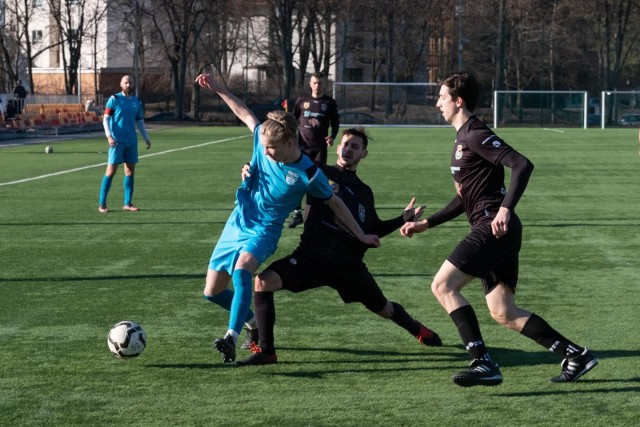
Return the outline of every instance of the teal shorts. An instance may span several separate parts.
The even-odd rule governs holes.
[[[217,242],[210,259],[209,264],[209,269],[216,271],[225,271],[231,276],[235,269],[235,265],[241,253],[246,252],[251,253],[257,260],[260,265],[276,251],[279,237],[271,234],[258,234],[253,230],[246,227],[241,224],[239,213],[237,207],[232,213],[227,222],[220,237]]]
[[[110,147],[108,154],[108,163],[111,164],[132,163],[138,163],[138,148],[137,144],[131,144],[117,143],[115,147]]]

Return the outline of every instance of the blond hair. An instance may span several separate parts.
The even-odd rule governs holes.
[[[284,111],[272,111],[267,114],[267,120],[261,125],[261,135],[267,136],[284,143],[290,140],[295,140],[297,135],[298,122],[292,114]]]

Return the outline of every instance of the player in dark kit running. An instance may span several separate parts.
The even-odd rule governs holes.
[[[323,164],[327,164],[327,157],[328,147],[332,146],[339,130],[339,115],[336,101],[331,97],[324,94],[325,79],[322,73],[317,72],[312,75],[309,82],[311,93],[298,97],[292,113],[299,123],[298,132],[298,144],[301,150],[312,160]],[[303,223],[302,207],[298,206],[294,212],[289,228],[293,228]],[[329,135],[329,127],[331,127],[331,132]]]
[[[460,293],[463,287],[477,277],[483,282],[486,301],[493,319],[507,328],[515,330],[564,358],[561,375],[550,378],[550,382],[572,382],[595,366],[597,361],[590,351],[569,341],[538,316],[517,306],[515,302],[515,293],[518,277],[518,260],[522,237],[522,225],[514,210],[526,187],[534,165],[524,156],[508,145],[473,114],[479,97],[479,86],[472,73],[460,72],[449,75],[441,84],[437,105],[446,121],[453,125],[457,132],[452,154],[451,167],[456,195],[446,207],[424,220],[417,222],[408,222],[401,227],[401,234],[410,237],[465,213],[471,226],[471,231],[454,249],[435,276],[431,288],[441,305],[446,309],[457,328],[465,346],[472,359],[469,369],[454,374],[453,381],[460,386],[495,385],[502,383],[502,375],[497,365],[492,362],[482,337],[475,312],[469,303]],[[512,170],[508,191],[504,186],[505,166]]]
[[[255,278],[255,311],[258,323],[259,337],[259,346],[253,348],[254,354],[245,360],[237,362],[238,365],[257,365],[277,363],[274,341],[275,309],[273,292],[283,289],[296,293],[323,286],[330,286],[338,292],[345,303],[358,302],[381,317],[390,319],[413,335],[424,345],[441,346],[441,341],[438,335],[410,316],[400,304],[388,301],[363,262],[363,258],[368,247],[357,242],[353,235],[338,221],[333,213],[323,207],[318,199],[309,196],[310,208],[299,245],[291,255],[276,261]],[[360,161],[367,156],[368,137],[362,128],[344,130],[338,150],[338,160],[335,166],[320,165],[333,187],[335,192],[345,203],[365,233],[376,233],[380,238],[394,231],[407,221],[420,217],[425,207],[414,207],[415,197],[398,218],[384,221],[379,218],[375,209],[373,192],[356,174],[356,169]]]

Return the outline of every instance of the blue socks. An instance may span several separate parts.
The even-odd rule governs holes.
[[[123,181],[124,195],[124,205],[130,205],[132,200],[133,193],[134,187],[134,176],[125,176]],[[100,187],[99,206],[106,205],[106,200],[112,184],[113,178],[105,175],[102,180],[101,189]]]
[[[238,333],[242,330],[242,326],[247,319],[248,312],[249,314],[252,295],[252,274],[250,271],[243,269],[236,269],[233,273],[232,277],[235,293],[231,306],[231,313],[229,323],[229,329],[233,330]]]
[[[246,270],[236,270],[233,275],[234,288],[236,289],[236,295],[231,289],[226,289],[222,292],[213,296],[203,295],[203,298],[219,306],[227,311],[231,312],[229,328],[235,330],[239,333],[241,331],[243,323],[248,321],[254,318],[254,313],[250,310],[250,306],[252,293],[252,273]],[[247,292],[240,292],[240,289],[245,287],[245,284],[241,284],[242,276],[248,276],[246,287],[249,290],[247,299]],[[241,317],[240,309],[245,310],[247,314]],[[234,300],[238,300],[235,307],[234,306]],[[236,325],[237,329],[234,326],[235,322],[240,324]],[[238,319],[245,319],[239,322]],[[243,302],[238,301],[243,298]]]
[[[101,189],[100,187],[99,204],[100,206],[105,205],[106,205],[106,200],[112,183],[113,177],[108,177],[110,176],[105,175],[102,180]]]
[[[134,184],[134,176],[126,176],[125,174],[123,182],[124,192],[124,205],[131,205],[132,198],[133,194]]]
[[[234,294],[230,289],[225,289],[224,291],[218,294],[213,296],[203,295],[204,299],[205,299],[221,307],[227,311],[230,311],[231,307],[231,304]]]

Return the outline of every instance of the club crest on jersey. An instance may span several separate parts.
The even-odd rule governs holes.
[[[297,265],[297,260],[294,258],[290,258],[289,262],[291,263],[289,264],[296,265]]]
[[[339,192],[340,188],[339,184],[337,182],[330,180],[328,180],[329,183],[332,188],[334,193],[336,194]]]
[[[308,109],[310,106],[310,102],[304,102],[303,104],[303,108],[306,109]]]
[[[322,104],[321,106],[321,110],[322,112],[326,112],[328,108],[329,107],[325,104]]]
[[[455,157],[456,160],[460,160],[462,158],[463,154],[463,149],[462,145],[458,145],[456,150]]]
[[[499,148],[501,145],[501,141],[494,135],[493,135],[482,141],[482,145],[484,145],[489,142],[491,142],[491,145],[495,148]]]
[[[364,222],[365,220],[366,215],[365,214],[365,207],[361,204],[359,204],[358,211],[358,215],[361,222]]]
[[[286,176],[285,179],[285,180],[288,185],[292,185],[296,183],[299,179],[299,175],[296,173],[292,171],[288,171]]]

